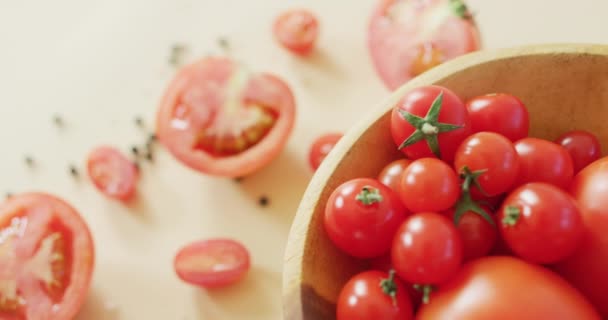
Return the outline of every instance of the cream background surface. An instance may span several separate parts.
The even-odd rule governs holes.
[[[0,0],[0,183],[0,193],[39,190],[55,193],[74,204],[90,224],[97,245],[97,262],[92,289],[78,320],[281,319],[281,274],[283,251],[291,220],[311,174],[306,159],[308,147],[315,137],[327,131],[343,131],[388,93],[374,74],[366,47],[366,26],[374,1],[320,0],[103,0]],[[255,70],[268,70],[280,75],[292,86],[298,102],[297,124],[287,147],[280,157],[270,166],[241,183],[201,175],[184,168],[161,149],[154,164],[144,164],[140,191],[140,201],[130,208],[107,200],[97,193],[85,177],[74,181],[67,172],[68,163],[75,163],[83,170],[84,157],[91,148],[101,143],[115,145],[127,151],[131,144],[141,142],[146,136],[132,124],[135,115],[142,115],[150,129],[160,94],[175,70],[167,63],[171,44],[182,43],[188,46],[187,61],[210,52],[219,52],[216,39],[221,36],[228,38],[231,45],[230,55],[247,63]],[[486,48],[546,42],[608,42],[608,0],[510,0],[470,0],[469,5],[476,14]],[[171,261],[178,247],[192,240],[216,236],[233,237],[247,244],[252,253],[253,269],[246,280],[232,288],[208,292],[183,284],[174,274]],[[281,10],[293,6],[303,6],[314,10],[321,19],[321,36],[317,52],[308,60],[294,58],[275,45],[270,32],[271,21]],[[54,127],[51,118],[56,113],[62,115],[66,123],[60,131]],[[26,168],[23,158],[26,153],[32,155],[37,163],[34,169]],[[259,208],[257,198],[267,194],[271,202],[268,208]]]

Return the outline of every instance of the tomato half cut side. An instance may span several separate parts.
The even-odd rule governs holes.
[[[264,73],[251,73],[242,65],[227,58],[209,57],[184,67],[180,70],[166,90],[157,114],[157,132],[160,142],[180,161],[191,168],[201,172],[219,176],[232,177],[244,176],[254,172],[266,165],[278,155],[286,143],[293,126],[295,114],[295,102],[290,88],[280,79],[272,75]]]
[[[462,0],[431,0],[421,1],[399,0],[380,0],[371,18],[369,29],[368,44],[372,59],[378,74],[389,89],[395,89],[417,75],[441,63],[463,54],[480,49],[480,44],[478,30],[473,19]]]
[[[94,265],[94,249],[93,242],[88,226],[75,209],[60,199],[50,195],[38,193],[15,195],[0,205],[0,319],[13,320],[35,319],[40,320],[71,320],[80,309],[87,295]]]
[[[304,56],[310,54],[314,48],[315,43],[317,39],[319,31],[319,22],[315,15],[310,11],[302,9],[293,9],[283,13],[277,17],[273,26],[273,32],[275,37],[280,44],[288,50],[295,54]]]
[[[250,256],[248,251],[245,246],[235,240],[227,239],[210,239],[194,242],[187,245],[180,249],[175,258],[174,263],[174,267],[178,276],[185,282],[207,288],[214,288],[227,286],[236,282],[245,276],[250,268]]]
[[[117,149],[109,146],[103,146],[95,149],[90,153],[87,162],[87,171],[96,188],[109,197],[123,201],[127,201],[133,198],[136,192],[136,186],[139,174],[136,165],[131,161]]]

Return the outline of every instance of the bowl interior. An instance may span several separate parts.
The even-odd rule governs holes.
[[[326,200],[335,187],[347,180],[358,177],[375,177],[385,164],[402,156],[396,149],[390,135],[390,111],[404,93],[418,86],[432,84],[444,85],[454,91],[464,100],[486,93],[505,92],[518,96],[530,110],[531,136],[553,139],[564,132],[573,129],[584,129],[595,133],[602,143],[603,151],[608,148],[608,46],[590,45],[546,45],[473,53],[442,65],[409,82],[394,93],[363,121],[352,128],[336,147],[317,172],[305,194],[293,224],[286,252],[286,261],[284,275],[284,302],[286,319],[335,319],[335,303],[341,287],[351,276],[365,267],[365,262],[347,256],[334,247],[327,237],[323,229],[322,219]]]

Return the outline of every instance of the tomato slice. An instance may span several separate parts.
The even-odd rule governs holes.
[[[292,9],[281,14],[276,20],[273,27],[273,31],[276,39],[284,47],[295,54],[302,55],[307,55],[312,52],[319,32],[319,24],[315,15],[310,11],[302,9]]]
[[[368,43],[370,51],[376,70],[388,88],[395,89],[418,74],[445,61],[480,48],[480,41],[478,31],[474,21],[461,0],[380,0],[371,18]]]
[[[234,240],[228,239],[211,239],[191,243],[180,249],[175,258],[174,263],[174,267],[177,274],[183,281],[206,288],[213,288],[226,286],[235,283],[245,276],[250,267],[250,257],[247,249],[240,243]]]
[[[160,141],[175,157],[186,165],[198,171],[218,176],[235,177],[247,175],[263,167],[278,155],[284,146],[293,126],[295,114],[295,103],[291,90],[283,81],[276,77],[265,73],[257,74],[250,73],[241,65],[227,58],[212,57],[203,59],[182,69],[173,80],[166,91],[157,114],[157,133]]]
[[[312,169],[316,171],[322,162],[329,153],[333,148],[337,142],[344,136],[340,133],[329,133],[321,136],[314,141],[310,148],[309,153],[309,163]]]
[[[89,154],[87,165],[88,174],[97,189],[109,197],[124,201],[132,199],[136,192],[136,184],[139,176],[137,166],[118,150],[112,147],[103,146],[95,149]]]
[[[88,292],[94,264],[94,250],[92,237],[86,224],[77,211],[60,199],[46,194],[31,193],[14,196],[0,205],[0,320],[23,320],[27,319],[46,320],[68,320],[73,318],[79,310]]]

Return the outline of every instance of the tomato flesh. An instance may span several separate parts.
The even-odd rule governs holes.
[[[79,309],[86,295],[90,282],[94,256],[93,244],[88,228],[76,212],[61,200],[45,194],[25,194],[12,197],[0,207],[0,318],[13,320],[30,319],[42,319],[65,320],[72,319]]]
[[[221,176],[236,177],[249,174],[264,166],[277,156],[285,144],[294,122],[295,104],[291,90],[283,81],[269,74],[249,72],[244,66],[227,58],[212,57],[203,59],[181,69],[167,89],[157,115],[157,132],[159,139],[177,159],[195,170]]]
[[[214,288],[227,286],[237,282],[246,275],[250,267],[250,257],[246,248],[237,241],[229,239],[211,239],[191,243],[180,249],[175,258],[174,263],[174,267],[177,274],[183,281],[206,288]]]

